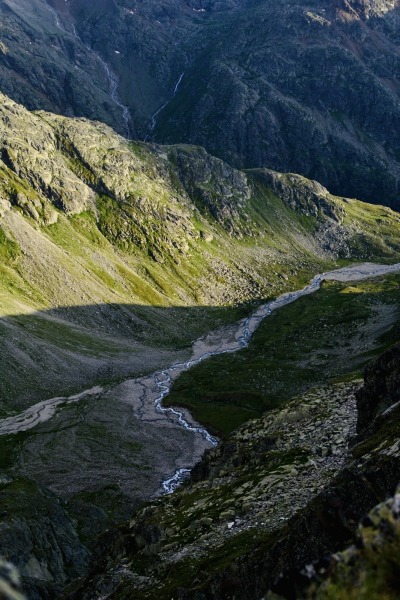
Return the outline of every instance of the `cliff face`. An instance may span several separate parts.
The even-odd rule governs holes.
[[[2,512],[0,527],[1,542],[0,551],[17,569],[24,582],[24,591],[30,600],[40,600],[44,598],[55,597],[61,585],[84,574],[88,564],[90,553],[80,540],[76,530],[76,523],[70,518],[62,502],[47,489],[29,480],[18,478],[12,479],[3,477],[0,484]],[[3,596],[0,586],[0,597],[5,600],[9,600],[9,596]]]
[[[364,517],[358,528],[354,543],[343,551],[337,553],[320,569],[315,569],[310,565],[308,569],[310,578],[314,580],[300,597],[312,600],[345,599],[354,597],[378,600],[383,597],[392,600],[398,598],[399,592],[398,569],[399,569],[398,552],[400,530],[399,517],[400,494],[397,488],[395,495],[377,506]],[[277,595],[267,595],[267,600],[277,599]]]
[[[372,474],[375,479],[389,476],[387,492],[383,497],[384,501],[373,508],[368,515],[364,516],[353,537],[351,545],[316,565],[309,565],[303,572],[302,585],[298,588],[296,597],[311,600],[345,599],[354,597],[378,600],[383,597],[394,600],[399,596],[399,573],[398,551],[400,530],[399,519],[400,496],[398,487],[393,497],[386,499],[398,476],[397,466],[392,461],[398,459],[399,424],[398,395],[400,371],[399,345],[396,345],[368,365],[365,371],[364,385],[356,394],[357,398],[358,420],[357,424],[358,438],[364,438],[363,442],[354,447],[353,452],[357,458],[361,458],[361,472],[368,465],[368,482]],[[266,599],[278,598],[275,594],[267,594]],[[349,505],[355,499],[350,495],[346,501]],[[382,475],[377,471],[382,468]]]
[[[390,196],[391,206],[398,206],[399,165],[397,156],[398,140],[396,128],[391,126],[399,119],[399,90],[394,76],[398,66],[398,5],[394,2],[347,2],[275,3],[264,0],[231,15],[207,44],[206,33],[202,37],[202,49],[188,67],[177,94],[159,115],[155,135],[158,140],[179,141],[185,139],[205,146],[208,150],[233,164],[250,167],[265,166],[281,171],[293,171],[318,180],[336,193],[381,202],[382,192]]]
[[[193,143],[203,145],[208,151],[238,167],[262,167],[295,172],[319,181],[333,192],[398,208],[400,92],[397,79],[399,67],[398,42],[399,5],[397,1],[350,0],[298,2],[264,0],[260,2],[177,0],[139,2],[135,0],[97,0],[89,4],[81,0],[16,2],[3,0],[0,6],[3,25],[0,52],[0,89],[29,108],[51,110],[58,113],[100,119],[130,137],[153,139],[163,143]]]
[[[358,417],[357,430],[361,437],[365,437],[366,433],[374,428],[374,422],[382,415],[382,420],[385,420],[385,411],[389,412],[395,409],[397,404],[400,400],[400,345],[396,345],[382,356],[367,367],[365,373],[365,383],[358,396]]]
[[[57,11],[61,6],[65,10],[66,3],[47,3],[46,0],[22,1],[3,0],[0,4],[0,14],[2,25],[0,52],[0,87],[1,91],[31,109],[43,109],[67,115],[85,116],[89,118],[98,118],[123,131],[123,112],[111,97],[111,82],[104,65],[92,50],[84,45],[75,35],[72,25],[65,20],[62,13]]]

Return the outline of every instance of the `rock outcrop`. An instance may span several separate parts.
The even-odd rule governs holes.
[[[252,235],[251,227],[244,228],[244,223],[240,221],[240,217],[245,215],[245,207],[252,195],[249,183],[244,173],[232,168],[224,162],[209,155],[203,148],[184,146],[170,147],[168,154],[170,160],[176,167],[177,173],[187,194],[192,198],[201,212],[209,212],[224,228],[233,233],[239,234],[242,227],[247,235]]]
[[[301,571],[293,571],[278,582],[273,591],[266,594],[266,600],[289,598],[324,600],[331,598],[350,598],[355,594],[359,597],[374,600],[384,597],[391,600],[397,598],[399,588],[397,551],[399,532],[399,490],[396,486],[400,477],[399,464],[399,433],[398,381],[400,373],[400,363],[398,359],[399,346],[395,345],[369,364],[365,369],[364,384],[356,393],[357,401],[357,444],[351,449],[354,460],[336,479],[327,491],[331,509],[335,506],[336,516],[331,522],[337,527],[337,538],[342,527],[342,541],[354,542],[347,549],[325,557],[315,564],[304,565]],[[365,516],[377,499],[384,501]],[[340,550],[340,543],[337,539],[332,550]],[[357,518],[362,521],[352,535]],[[326,522],[322,529],[326,531]]]
[[[308,576],[314,580],[302,596],[306,600],[323,600],[331,598],[350,598],[356,594],[358,598],[367,598],[371,600],[378,600],[384,597],[390,600],[396,600],[399,595],[399,560],[398,549],[400,541],[400,489],[398,488],[395,495],[377,506],[364,517],[358,528],[355,543],[343,551],[336,553],[324,567],[316,570],[312,565],[308,565]],[[272,596],[268,595],[267,600]]]
[[[396,409],[397,405],[400,401],[400,345],[396,345],[390,349],[376,360],[368,365],[365,371],[365,383],[358,395],[358,414],[357,431],[362,439],[365,435],[379,425],[379,416],[383,421],[385,418],[385,411],[389,412]]]
[[[12,479],[3,477],[0,483],[1,511],[0,522],[0,554],[15,565],[24,583],[24,590],[30,600],[39,600],[56,597],[65,583],[72,578],[76,578],[84,574],[89,558],[89,552],[79,539],[76,529],[76,525],[68,515],[60,500],[48,490],[34,482],[19,478]],[[9,600],[7,596],[2,596],[0,587],[0,598]],[[0,567],[0,577],[2,572]]]

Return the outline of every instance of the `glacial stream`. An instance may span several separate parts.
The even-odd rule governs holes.
[[[400,263],[393,265],[381,265],[370,263],[364,263],[316,275],[307,286],[297,291],[284,293],[275,299],[258,307],[254,313],[238,322],[209,333],[195,341],[192,347],[192,355],[188,361],[176,364],[143,377],[125,381],[129,386],[128,402],[138,419],[151,423],[162,420],[176,424],[193,433],[204,438],[205,445],[209,447],[215,446],[218,442],[209,432],[194,421],[187,410],[163,407],[163,401],[168,394],[174,381],[178,378],[180,374],[210,357],[225,353],[232,353],[246,347],[262,320],[275,310],[291,303],[303,296],[313,293],[319,289],[322,281],[333,280],[345,282],[361,280],[386,274],[400,272]],[[91,396],[95,396],[105,391],[100,387],[95,387],[72,396],[54,398],[37,403],[18,415],[0,419],[0,435],[16,434],[30,429],[51,419],[64,406]],[[176,469],[174,473],[162,482],[161,486],[164,493],[171,493],[187,478],[193,465],[186,465]]]

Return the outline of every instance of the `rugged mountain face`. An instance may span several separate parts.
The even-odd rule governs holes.
[[[303,580],[298,589],[297,597],[310,599],[347,598],[352,597],[356,591],[357,597],[375,600],[384,597],[395,600],[399,593],[397,549],[399,534],[399,489],[397,488],[395,495],[372,509],[369,514],[364,517],[358,528],[352,545],[315,565],[310,565],[303,572]],[[395,345],[366,367],[364,385],[357,393],[358,422],[357,427],[360,437],[364,438],[365,443],[355,447],[356,456],[367,450],[371,454],[376,447],[382,456],[394,456],[398,443],[398,403],[393,395],[391,383],[398,380],[400,372],[398,359],[399,345]],[[268,594],[267,599],[279,598],[273,594]],[[374,410],[371,411],[371,401],[374,397]]]
[[[113,83],[111,74],[107,71],[107,67],[96,53],[82,43],[74,34],[72,24],[63,22],[62,15],[58,14],[54,8],[44,0],[18,0],[3,0],[0,4],[1,32],[0,87],[1,91],[31,109],[44,109],[67,115],[85,116],[107,122],[118,130],[124,131],[123,110],[112,98]]]
[[[381,203],[383,189],[390,199],[391,206],[398,206],[398,184],[399,176],[397,127],[391,127],[399,117],[399,99],[395,73],[398,67],[398,8],[396,3],[372,3],[292,2],[276,3],[265,1],[252,4],[230,18],[188,69],[177,94],[160,114],[155,132],[159,139],[177,141],[184,138],[204,145],[212,152],[235,164],[250,166],[266,166],[282,171],[294,171],[317,180],[336,191]]]
[[[90,555],[88,550],[79,538],[76,529],[76,524],[58,498],[46,488],[30,480],[19,478],[5,480],[3,475],[1,483],[1,494],[2,514],[0,526],[1,546],[1,554],[15,565],[24,581],[24,587],[29,599],[36,600],[56,596],[59,584],[82,576],[86,571]],[[1,596],[8,600],[8,596]]]
[[[365,384],[363,389],[358,398],[358,405],[359,415],[357,428],[360,435],[364,437],[369,427],[374,427],[375,420],[400,401],[400,346],[397,345],[368,367],[365,374]]]
[[[0,60],[0,86],[2,91],[31,108],[40,108],[64,114],[96,118],[110,124],[126,135],[165,142],[196,143],[238,167],[262,167],[295,172],[319,181],[335,193],[399,208],[399,132],[400,107],[397,74],[399,69],[398,32],[399,9],[397,1],[351,0],[297,2],[245,1],[166,0],[145,3],[134,0],[98,0],[88,3],[82,0],[17,2],[1,0],[2,30]]]
[[[397,575],[398,569],[398,556],[396,551],[399,541],[399,510],[400,496],[398,488],[393,497],[378,505],[363,519],[358,529],[354,544],[345,550],[334,555],[324,571],[329,573],[328,577],[320,578],[319,585],[315,583],[305,592],[305,597],[318,599],[331,598],[343,598],[350,597],[356,589],[358,596],[377,600],[383,596],[391,600],[395,600],[399,593],[399,588]],[[318,579],[319,574],[315,572],[314,579]]]

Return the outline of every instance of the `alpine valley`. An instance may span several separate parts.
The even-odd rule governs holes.
[[[0,598],[6,600],[162,600],[397,599],[400,594],[400,407],[400,181],[399,2],[392,0],[281,0],[91,0],[0,0],[0,557]]]

